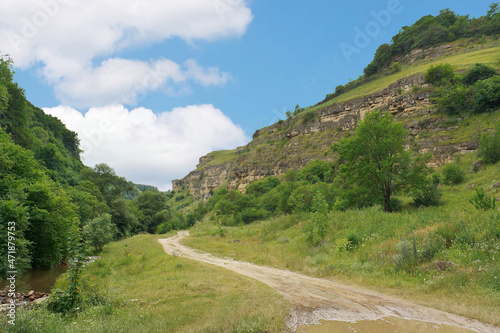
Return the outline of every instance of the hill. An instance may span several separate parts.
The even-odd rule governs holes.
[[[425,72],[432,66],[445,63],[455,66],[455,70],[459,73],[471,68],[478,62],[500,69],[498,55],[500,51],[500,44],[497,39],[493,38],[483,44],[476,40],[463,40],[426,49],[415,49],[406,59],[399,71],[387,74],[359,85],[354,82],[354,88],[333,98],[308,108],[296,110],[295,115],[272,125],[256,131],[251,142],[243,147],[228,151],[217,151],[200,158],[200,162],[195,170],[182,179],[173,182],[173,190],[178,191],[184,188],[197,199],[208,199],[215,189],[226,182],[229,188],[243,191],[253,181],[269,176],[277,176],[291,170],[299,170],[315,159],[319,159],[331,162],[335,161],[335,156],[330,148],[332,144],[339,141],[354,130],[358,121],[368,112],[375,110],[388,111],[409,130],[409,141],[412,149],[417,152],[432,151],[432,166],[440,166],[453,159],[454,154],[472,152],[477,149],[478,141],[482,132],[491,130],[498,119],[498,115],[450,116],[436,108],[436,102],[430,99],[434,92],[434,85],[425,82]]]

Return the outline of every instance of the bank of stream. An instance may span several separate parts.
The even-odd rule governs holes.
[[[49,293],[51,289],[54,285],[57,278],[62,274],[67,271],[69,265],[60,265],[47,269],[35,269],[25,272],[20,276],[16,277],[16,291],[21,292],[28,292],[31,290],[44,293]],[[0,289],[3,290],[8,285],[8,281],[0,278]]]

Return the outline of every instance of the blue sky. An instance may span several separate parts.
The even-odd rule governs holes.
[[[89,167],[99,162],[107,162],[120,174],[136,182],[153,184],[162,189],[170,188],[171,179],[182,177],[194,168],[200,156],[214,149],[230,149],[247,142],[255,130],[285,118],[284,111],[293,109],[295,105],[306,106],[319,102],[338,85],[359,77],[380,44],[389,42],[402,26],[410,25],[424,15],[436,15],[444,8],[476,17],[486,14],[491,1],[417,1],[413,0],[367,1],[340,1],[188,0],[183,1],[91,0],[25,0],[6,5],[0,17],[0,51],[11,55],[18,67],[16,79],[26,90],[29,100],[49,113],[59,117],[69,128],[78,132],[84,147],[84,161]],[[362,46],[356,39],[357,30],[373,29]],[[345,57],[341,45],[357,46],[358,52]],[[103,127],[102,121],[113,124]]]

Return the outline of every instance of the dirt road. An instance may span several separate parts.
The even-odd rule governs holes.
[[[375,320],[390,316],[456,326],[479,332],[500,332],[500,328],[486,324],[477,321],[415,304],[371,291],[344,285],[328,280],[309,277],[304,275],[284,270],[260,266],[227,258],[218,257],[180,244],[181,240],[189,235],[189,231],[180,231],[176,236],[166,239],[157,240],[163,245],[166,253],[196,260],[218,266],[255,279],[275,289],[294,304],[295,310],[288,320],[288,325],[293,332],[300,325],[316,323],[320,320],[354,321],[365,320]]]

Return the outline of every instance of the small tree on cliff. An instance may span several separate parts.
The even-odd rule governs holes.
[[[366,115],[365,119],[359,122],[356,132],[353,136],[345,138],[338,144],[334,146],[334,150],[338,152],[341,164],[336,182],[342,190],[340,196],[341,207],[362,206],[381,203],[386,211],[392,211],[391,198],[395,193],[419,186],[425,182],[426,168],[424,158],[420,157],[412,158],[410,150],[405,150],[407,132],[404,128],[402,123],[394,122],[392,117],[389,113],[381,114],[378,110]]]

